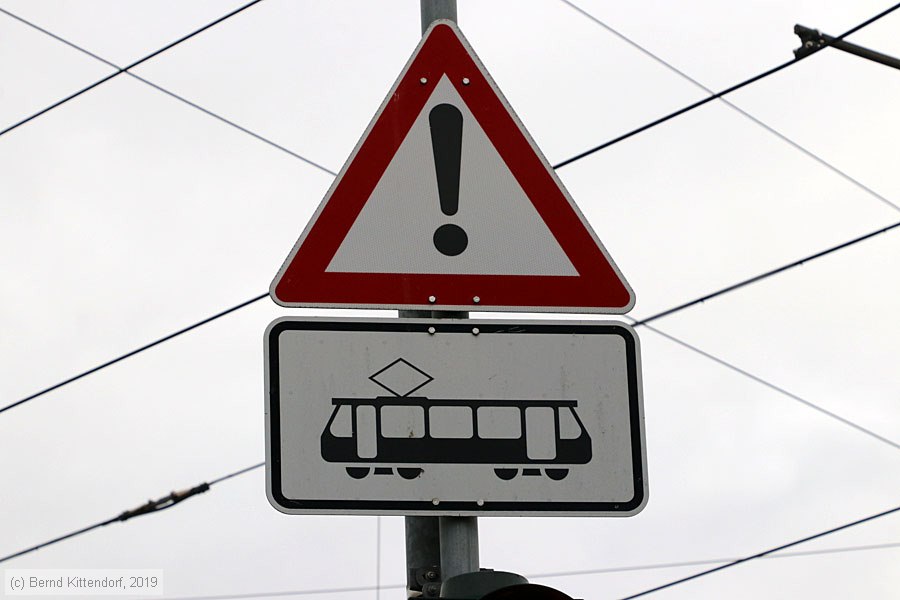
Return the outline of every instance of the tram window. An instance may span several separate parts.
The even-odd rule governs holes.
[[[479,407],[477,411],[479,437],[484,438],[517,439],[521,437],[521,418],[520,409],[516,407],[490,407]]]
[[[334,419],[331,424],[330,431],[336,437],[352,437],[352,424],[351,413],[352,407],[346,405],[337,407],[337,411]]]
[[[377,457],[378,445],[376,429],[376,410],[375,406],[369,405],[358,405],[356,409],[357,428],[356,432],[357,454],[360,458],[369,459]]]
[[[420,406],[385,406],[381,408],[382,430],[382,436],[388,438],[423,438],[425,433],[424,418],[424,408]]]
[[[556,440],[554,420],[554,408],[546,406],[526,407],[526,453],[528,458],[534,460],[551,460],[556,458]]]
[[[577,439],[581,434],[581,429],[573,413],[573,409],[568,407],[559,411],[560,425],[560,439]]]
[[[436,406],[430,408],[429,416],[431,438],[473,438],[473,420],[472,409],[460,406]]]

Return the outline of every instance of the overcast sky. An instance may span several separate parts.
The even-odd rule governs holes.
[[[6,404],[265,291],[340,167],[420,39],[418,2],[267,0],[136,68],[135,73],[324,167],[314,167],[124,74],[0,138],[0,404]],[[848,175],[844,177],[723,103],[718,101],[558,170],[558,174],[637,294],[633,317],[639,319],[900,220],[900,71],[829,49],[729,96],[729,101]],[[746,556],[900,504],[900,451],[647,328],[641,328],[650,500],[645,510],[633,518],[480,518],[482,566],[530,575]],[[287,310],[265,299],[199,329],[0,415],[0,556],[115,515],[152,498],[220,476],[263,459],[263,331],[281,315],[396,316],[390,311]],[[897,443],[900,436],[900,230],[895,230],[654,323],[654,328]],[[92,532],[3,565],[22,568],[164,568],[167,598],[404,583],[403,518],[375,517],[284,516],[267,504],[262,470],[253,471],[167,511]],[[459,26],[549,161],[556,163],[705,96],[706,92],[655,62],[561,0],[459,1]],[[740,3],[705,0],[624,2],[576,0],[576,5],[714,90],[726,87],[791,58],[796,22],[836,35],[888,7],[886,1],[756,0]],[[128,64],[241,5],[237,2],[0,0],[0,6],[118,65]],[[661,598],[900,598],[900,548],[757,560],[656,594]],[[112,68],[0,13],[0,129],[111,73]],[[613,599],[692,573],[696,566],[532,579],[582,598]],[[900,542],[900,516],[890,516],[794,549],[811,550]],[[900,11],[851,36],[854,42],[900,57]],[[403,598],[395,589],[310,596],[343,600]]]

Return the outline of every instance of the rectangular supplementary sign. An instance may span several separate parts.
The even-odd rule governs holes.
[[[337,319],[288,317],[274,321],[266,331],[266,377],[267,491],[270,502],[281,512],[299,514],[491,515],[567,515],[628,516],[640,512],[648,498],[638,337],[630,327],[617,321],[541,321],[426,319]]]

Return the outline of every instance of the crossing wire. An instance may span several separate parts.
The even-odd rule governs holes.
[[[186,490],[171,493],[156,500],[151,500],[141,506],[127,510],[113,517],[52,539],[42,543],[0,558],[0,563],[5,562],[24,555],[106,526],[118,522],[123,522],[136,517],[161,511],[172,507],[191,497],[208,491],[213,485],[262,467],[266,463],[262,462],[251,466],[243,468],[208,482],[204,482]]]
[[[805,406],[871,437],[876,440],[894,448],[900,450],[900,444],[877,433],[857,423],[826,409],[752,373],[670,334],[652,326],[644,324],[647,329],[683,347],[760,384]],[[638,323],[633,323],[634,327],[638,326]]]
[[[143,57],[123,68],[119,68],[114,72],[102,78],[74,93],[59,100],[39,111],[27,117],[0,131],[0,137],[68,102],[139,65],[165,52],[207,30],[225,21],[258,3],[263,0],[254,0],[240,7],[188,34]]]
[[[875,231],[817,253],[802,259],[743,281],[718,291],[681,305],[672,308],[642,320],[635,323],[635,326],[640,326],[655,320],[703,302],[761,280],[773,275],[801,265],[831,253],[850,246],[900,226],[900,223],[896,223],[887,227]],[[160,344],[209,322],[260,300],[268,294],[261,294],[234,307],[169,335],[104,363],[47,388],[46,388],[10,404],[0,409],[1,413],[20,405],[89,375],[113,364]],[[769,74],[776,71],[770,70],[761,75],[731,87],[727,90],[711,96],[701,103],[696,103],[687,107],[677,114],[681,114],[699,106],[706,102],[720,97],[725,94],[740,88]],[[823,412],[870,435],[895,447],[898,445],[844,418],[824,410],[809,402],[801,400],[801,401],[819,409]],[[900,3],[889,9],[867,20],[834,39],[837,40],[842,38],[889,14],[900,7]],[[606,143],[603,147],[607,147],[613,143],[626,139],[639,132],[637,129],[632,132]],[[595,150],[581,155],[554,167],[563,166],[594,152]],[[660,119],[639,130],[642,131],[646,130],[653,126],[662,122]],[[754,376],[753,378],[766,384],[771,386],[775,389],[782,389]],[[298,156],[298,158],[316,166],[320,166],[305,158]],[[84,52],[90,54],[99,60],[105,60],[83,49],[78,48]],[[801,59],[796,59],[778,68],[779,69],[791,64]],[[664,121],[678,115],[674,113],[668,117],[664,117]],[[219,20],[218,22],[231,15],[236,14],[236,11]],[[250,3],[242,8],[247,8],[254,3]],[[160,53],[161,50],[149,56],[153,56]],[[793,395],[788,393],[791,397],[798,398]],[[49,35],[55,35],[48,32],[45,32]],[[733,368],[737,368],[732,365],[727,365]],[[69,43],[59,38],[62,42]],[[202,107],[197,107],[206,112]],[[256,137],[252,132],[247,132]],[[149,57],[145,57],[141,62]],[[737,372],[742,372],[739,368]],[[748,373],[743,374],[750,376]],[[213,24],[209,24],[207,28]],[[156,85],[148,82],[151,85]]]
[[[371,586],[343,587],[277,591],[264,591],[248,593],[163,597],[157,600],[244,600],[254,598],[265,598],[359,592],[394,589],[404,589],[406,584],[386,584],[379,587]],[[716,558],[699,560],[624,566],[593,569],[530,574],[524,575],[530,579],[543,579],[650,570],[725,563],[735,560],[734,558]],[[874,544],[828,548],[807,551],[787,552],[767,555],[759,558],[768,559],[777,559],[874,550],[900,548],[900,541],[890,543]]]
[[[189,106],[269,145],[322,171],[336,177],[335,172],[276,142],[184,97],[128,70],[130,67],[123,68],[116,64],[20,16],[0,7],[0,12],[96,60],[125,73],[136,80]]]
[[[788,553],[774,554],[779,551],[900,511],[899,506],[808,537],[741,559],[724,558],[624,566],[572,571],[567,571],[531,574],[532,578],[551,578],[693,566],[705,564],[726,564],[629,597],[633,598],[758,558],[782,558],[892,548],[900,547],[900,542],[840,547]],[[127,510],[116,516],[0,558],[1,563],[78,536],[116,522],[123,522],[132,518],[167,509],[189,498],[209,490],[213,485],[250,472],[263,467],[266,463],[260,462],[180,492],[174,492],[133,509]],[[374,586],[334,588],[277,592],[261,592],[246,594],[167,598],[163,600],[223,600],[258,597],[272,597],[290,595],[303,595],[363,591],[379,591],[383,589],[404,588],[403,584],[378,585]],[[375,540],[380,546],[380,516]]]
[[[899,206],[863,183],[773,127],[723,97],[719,97],[718,100],[747,119],[847,181],[856,187],[896,210],[900,211]],[[559,0],[563,3],[626,43],[672,72],[709,94],[715,94],[713,90],[667,61],[598,18],[568,0]]]
[[[214,484],[262,467],[265,463],[260,463],[223,476],[209,483],[204,483],[182,492],[176,492],[132,510],[126,511],[116,517],[95,524],[0,559],[2,562],[82,534],[115,522],[124,521],[134,517],[166,509],[192,496],[206,491]],[[261,1],[255,0],[238,9],[123,68],[108,61],[0,8],[2,12],[59,40],[117,69],[114,73],[98,81],[1,131],[0,136],[67,102],[167,50]],[[777,72],[814,53],[792,60],[693,104],[564,161],[553,167],[559,168],[631,137],[714,100]],[[775,552],[891,514],[900,509],[897,507],[886,511],[741,559],[629,596],[625,600],[629,600],[735,566],[756,558],[763,558]],[[640,321],[635,322],[635,326],[646,325],[649,321],[663,317],[696,304],[763,279],[775,274],[859,242],[897,227],[898,223],[853,240],[753,278]],[[0,413],[127,358],[264,298],[266,293],[256,297],[220,313],[96,367],[1,409]],[[279,145],[163,88],[129,72],[127,74],[238,129],[333,175],[331,171]],[[896,205],[822,159],[729,102],[722,100],[730,106],[864,190],[897,209]],[[644,52],[707,91],[712,91],[701,84],[586,13],[566,0],[561,0],[588,16]],[[899,4],[834,38],[839,40],[897,9]],[[889,440],[876,436],[881,440],[896,446]],[[763,381],[745,372],[739,371],[757,380]],[[859,428],[854,423],[841,419],[846,423]],[[718,360],[705,352],[699,351],[706,356]],[[815,51],[823,49],[831,44],[825,44]],[[855,549],[868,549],[876,546],[869,546]],[[556,574],[545,574],[544,577],[552,577]],[[890,544],[878,547],[894,546]],[[804,401],[807,405],[816,406]],[[376,589],[384,589],[379,585]]]
[[[752,277],[640,320],[632,319],[634,327],[646,326],[651,322],[713,299],[752,284],[757,283],[775,275],[814,261],[838,251],[855,245],[881,234],[900,228],[900,221],[868,233]],[[264,293],[227,310],[104,363],[61,382],[30,395],[0,409],[1,413],[34,399],[153,347],[207,323],[265,298],[268,294]],[[874,438],[899,450],[900,445],[850,420],[831,412],[780,387],[678,339],[648,326],[652,330],[741,374],[754,380]]]
[[[762,558],[773,553],[839,532],[892,514],[900,511],[900,505],[873,515],[856,520],[852,522],[775,547],[743,558],[737,559],[728,563],[675,580],[625,597],[620,600],[631,600],[712,574],[724,570],[731,568],[755,559]]]
[[[582,152],[553,166],[555,170],[572,163],[657,126],[706,104],[768,77],[801,61],[865,27],[890,14],[900,8],[900,4],[895,4],[884,11],[848,30],[808,54],[794,58],[723,90],[675,111],[599,145]]]
[[[259,301],[268,296],[268,293],[263,293],[232,307],[158,339],[66,379],[23,398],[4,407],[0,408],[0,414],[9,410],[90,375],[140,353],[177,337]]]
[[[781,266],[725,287],[705,295],[660,312],[635,322],[633,326],[641,326],[699,304],[763,280],[780,273],[787,271],[857,244],[900,227],[900,221],[857,237]]]
[[[235,594],[200,595],[193,596],[161,597],[156,600],[246,600],[254,598],[271,598],[289,596],[304,596],[328,594],[360,592],[394,589],[404,589],[406,584],[386,584],[379,587],[373,586],[340,587],[281,591],[265,591]],[[566,571],[542,574],[525,574],[526,578],[542,579],[636,571],[725,563],[735,559],[729,558],[712,559],[664,563],[572,571]],[[795,552],[788,552],[760,557],[767,559],[776,559],[880,549],[899,548],[900,543],[885,543]]]

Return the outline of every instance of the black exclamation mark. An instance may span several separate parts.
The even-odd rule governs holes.
[[[429,112],[429,120],[441,210],[447,216],[452,216],[457,213],[459,205],[459,195],[462,131],[463,115],[454,105],[444,103],[436,106]],[[468,242],[467,233],[459,226],[448,222],[436,229],[433,236],[433,242],[437,250],[447,256],[457,256],[466,249]]]

